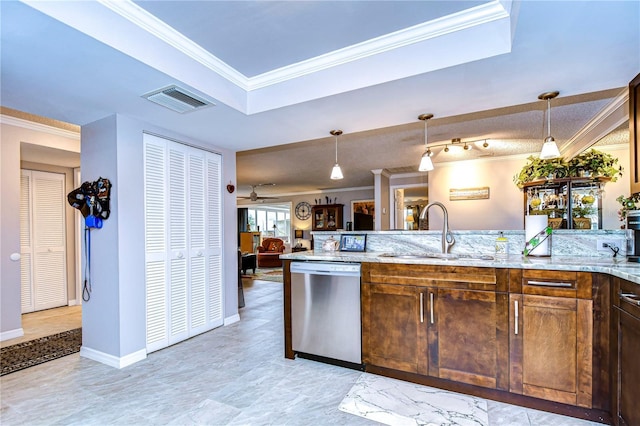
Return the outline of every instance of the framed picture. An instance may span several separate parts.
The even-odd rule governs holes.
[[[340,238],[340,243],[339,250],[347,252],[364,252],[366,248],[366,234],[342,234]]]
[[[354,231],[363,230],[374,230],[375,214],[375,204],[374,200],[355,200],[351,202],[351,219]]]
[[[450,201],[465,200],[470,200],[489,199],[490,189],[489,187],[480,187],[478,188],[474,188],[450,189]]]

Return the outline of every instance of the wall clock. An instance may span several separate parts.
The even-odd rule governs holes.
[[[296,217],[300,220],[306,220],[310,218],[311,214],[311,207],[309,203],[303,201],[303,202],[298,203],[295,208],[295,213]]]

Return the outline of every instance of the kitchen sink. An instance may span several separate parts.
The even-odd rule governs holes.
[[[479,260],[495,260],[493,256],[480,254],[462,254],[440,253],[385,253],[380,255],[381,257],[385,257],[401,259],[429,259],[452,260],[462,259]]]

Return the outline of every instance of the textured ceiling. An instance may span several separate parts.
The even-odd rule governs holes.
[[[434,153],[432,160],[436,165],[441,162],[467,160],[479,158],[539,153],[546,133],[545,120],[546,103],[538,101],[528,104],[460,116],[428,120],[428,142]],[[274,182],[277,186],[262,188],[260,192],[266,195],[302,193],[311,189],[328,190],[336,185],[328,178],[334,161],[334,137],[328,134],[326,138],[298,143],[241,152],[237,153],[237,175],[240,195],[249,190],[243,183]],[[339,181],[340,187],[369,187],[373,185],[373,175],[370,170],[385,168],[391,174],[416,173],[421,156],[424,151],[424,124],[416,118],[415,123],[340,136],[338,144],[339,161],[346,179]],[[557,99],[557,106],[552,106],[552,134],[558,142],[566,141],[579,131],[585,124],[611,102],[612,98],[622,92],[623,88],[561,99]],[[444,146],[454,138],[460,138],[463,144],[449,145],[449,152],[443,152]],[[604,143],[620,143],[621,135],[628,137],[628,133],[618,132],[614,142],[609,137]],[[463,150],[464,141],[474,149]],[[490,144],[488,148],[481,147],[485,140]]]

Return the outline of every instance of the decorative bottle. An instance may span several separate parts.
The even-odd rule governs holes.
[[[500,234],[495,243],[495,255],[496,257],[505,258],[508,256],[508,241],[507,237],[505,237],[503,232],[500,232]]]

